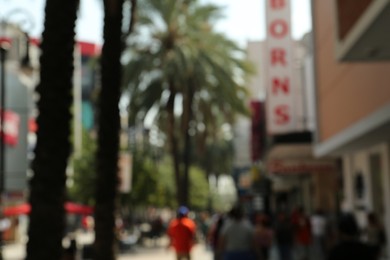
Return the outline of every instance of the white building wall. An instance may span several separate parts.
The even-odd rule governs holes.
[[[363,227],[367,224],[367,214],[374,210],[373,200],[377,199],[374,194],[374,189],[382,189],[383,211],[383,215],[378,216],[381,221],[382,220],[388,238],[390,234],[390,143],[382,143],[371,147],[354,152],[348,153],[343,156],[343,173],[344,187],[343,185],[344,198],[342,202],[342,211],[347,212],[354,212],[360,226]],[[356,195],[354,179],[358,172],[363,173],[365,191],[362,199],[358,199]],[[371,172],[370,163],[370,155],[380,155],[380,163],[379,172]],[[380,174],[380,182],[381,187],[376,187],[372,182],[373,178],[373,174]],[[386,250],[388,255],[390,255],[390,246],[388,246]]]
[[[265,100],[266,93],[265,86],[265,62],[266,57],[265,56],[265,42],[259,41],[249,41],[247,45],[247,52],[248,58],[255,66],[256,73],[249,80],[248,85],[248,89],[250,93],[251,98],[258,100]]]
[[[390,144],[388,141],[387,143],[382,145],[382,152],[384,157],[383,164],[383,168],[384,200],[384,207],[385,211],[384,216],[384,224],[387,236],[389,239],[390,229]],[[390,245],[388,244],[387,243],[386,253],[387,251],[387,256],[389,256],[390,254]]]
[[[252,165],[250,151],[251,153],[250,144],[250,135],[251,123],[250,118],[238,117],[235,125],[233,131],[234,131],[233,135],[234,135],[233,139],[235,152],[234,163],[234,167],[247,167]]]
[[[312,55],[308,55],[308,56],[304,58],[303,64],[304,82],[303,80],[304,87],[304,91],[303,91],[305,103],[305,107],[304,112],[305,110],[304,121],[305,126],[309,131],[316,132],[316,101],[314,73],[314,60]]]
[[[341,210],[345,212],[349,212],[353,210],[354,196],[353,190],[352,169],[352,159],[350,155],[346,155],[342,157],[343,163],[342,162],[343,168],[343,170],[342,168],[343,176],[343,194],[344,192],[343,200],[341,203]]]

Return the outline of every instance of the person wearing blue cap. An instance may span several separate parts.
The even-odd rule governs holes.
[[[196,225],[194,221],[188,217],[189,209],[184,206],[180,206],[177,211],[177,217],[171,221],[168,227],[167,232],[169,239],[170,237],[170,242],[169,247],[173,247],[176,253],[176,260],[190,260],[190,253],[193,246],[195,242],[196,230]]]

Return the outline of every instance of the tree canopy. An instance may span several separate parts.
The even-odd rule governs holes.
[[[216,134],[224,124],[234,122],[234,118],[237,113],[248,115],[246,100],[245,78],[253,71],[250,63],[246,60],[244,51],[234,42],[221,33],[217,32],[213,26],[216,20],[222,17],[221,9],[214,5],[202,5],[199,1],[169,0],[165,1],[153,0],[139,2],[137,17],[132,37],[128,41],[129,46],[125,52],[124,87],[128,90],[130,101],[129,109],[130,117],[130,124],[145,123],[146,115],[155,114],[154,121],[165,134],[166,142],[169,146],[173,164],[174,176],[178,190],[177,197],[180,204],[188,204],[189,178],[189,168],[192,162],[191,150],[193,145],[200,146],[205,146],[206,140],[219,138]],[[194,136],[203,137],[194,143]]]

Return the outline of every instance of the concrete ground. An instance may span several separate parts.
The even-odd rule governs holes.
[[[175,260],[175,255],[173,249],[166,249],[166,247],[152,247],[148,248],[140,248],[135,250],[119,256],[117,260]],[[212,253],[208,250],[207,250],[203,244],[199,244],[195,246],[191,255],[193,260],[212,260]]]
[[[167,249],[167,242],[166,238],[161,238],[155,243],[152,241],[146,241],[145,246],[137,246],[118,254],[118,260],[175,260],[175,255],[173,249]],[[3,258],[6,260],[21,260],[25,258],[25,243],[11,243],[3,246]],[[212,254],[210,250],[206,249],[204,244],[198,243],[194,248],[192,254],[192,260],[212,260]],[[79,247],[80,251],[78,255],[78,260],[81,259],[81,253],[83,245],[92,243],[93,239],[93,234],[89,233],[79,233],[77,236],[77,240]]]

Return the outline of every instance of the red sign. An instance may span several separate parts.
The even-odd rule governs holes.
[[[310,161],[300,160],[295,161],[293,160],[273,160],[268,163],[267,166],[268,171],[273,173],[280,174],[298,174],[302,173],[321,172],[334,172],[336,169],[336,165],[332,162],[315,161],[311,160]]]
[[[90,206],[86,205],[79,204],[71,202],[65,202],[64,207],[65,211],[70,214],[90,215],[94,213],[94,208]],[[6,207],[3,210],[3,215],[8,217],[13,216],[21,215],[30,214],[31,210],[31,207],[29,203],[23,203],[17,205]]]
[[[18,142],[19,131],[20,119],[19,115],[17,113],[10,111],[4,111],[4,121],[5,123],[3,128],[2,126],[2,122],[0,122],[0,138],[4,136],[4,143],[12,146],[16,146]],[[4,133],[1,132],[4,128]]]

